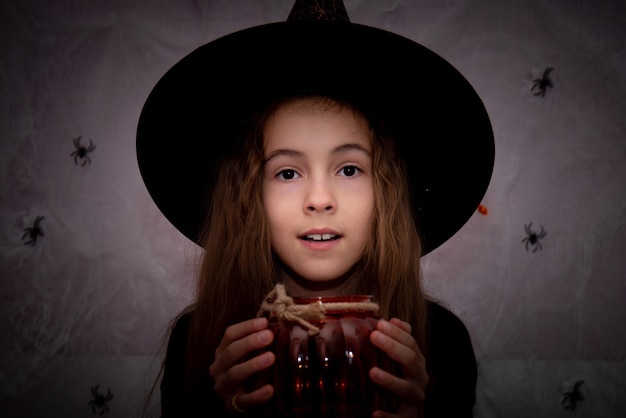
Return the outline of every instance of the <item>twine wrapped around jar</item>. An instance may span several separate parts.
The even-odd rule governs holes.
[[[361,312],[376,315],[379,309],[379,305],[374,302],[336,302],[304,304],[296,304],[293,299],[287,295],[285,288],[283,284],[277,284],[273,290],[266,296],[256,317],[265,316],[268,312],[271,317],[275,317],[282,321],[298,322],[303,328],[307,329],[310,335],[318,335],[320,328],[314,325],[309,321],[319,321],[324,319],[328,311],[337,314],[344,312]]]

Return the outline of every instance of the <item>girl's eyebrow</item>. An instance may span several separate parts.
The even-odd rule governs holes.
[[[362,152],[371,158],[371,152],[366,148],[359,144],[353,143],[346,143],[348,144],[343,144],[335,148],[330,152],[333,154],[339,154],[354,150]],[[266,158],[264,162],[266,163],[280,156],[302,157],[303,153],[295,150],[289,149],[279,149],[274,151]]]
[[[371,152],[366,148],[359,144],[355,143],[348,143],[339,146],[335,148],[332,152],[333,154],[337,154],[349,151],[354,150],[360,151],[366,154],[370,157],[371,157]]]
[[[264,163],[266,163],[280,156],[302,157],[304,155],[300,152],[295,150],[287,149],[278,149],[274,151],[266,158],[265,157]]]

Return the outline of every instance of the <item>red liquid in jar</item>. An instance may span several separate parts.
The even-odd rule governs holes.
[[[256,389],[267,383],[274,385],[274,395],[272,400],[261,408],[261,416],[298,418],[327,417],[347,418],[368,417],[377,409],[392,412],[397,408],[397,400],[388,392],[374,383],[369,376],[370,369],[375,366],[400,376],[399,366],[383,352],[372,345],[368,336],[375,328],[379,317],[369,312],[327,310],[324,320],[310,322],[321,330],[317,335],[309,335],[308,331],[296,323],[270,318],[269,328],[274,334],[274,341],[268,349],[275,353],[276,359],[274,366],[257,375],[253,385]],[[345,302],[371,302],[371,296],[293,297],[295,304]]]

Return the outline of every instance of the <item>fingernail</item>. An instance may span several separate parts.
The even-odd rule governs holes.
[[[263,344],[266,344],[270,342],[272,338],[272,332],[268,330],[264,330],[266,331],[262,331],[258,336],[258,341]]]
[[[382,381],[384,377],[384,375],[381,370],[377,369],[378,368],[373,368],[371,371],[371,377],[376,381]]]
[[[266,366],[270,365],[272,358],[270,354],[269,353],[265,353],[259,357],[259,362],[261,366]]]
[[[380,330],[385,333],[390,333],[391,331],[391,327],[390,323],[386,321],[381,319],[380,321],[379,319],[379,330]]]
[[[264,318],[258,318],[254,321],[254,325],[255,329],[264,329],[266,326],[266,319]]]
[[[268,386],[263,387],[261,393],[262,396],[265,397],[271,397],[273,393],[273,389],[270,385],[266,385]]]
[[[380,344],[384,343],[386,341],[387,337],[379,331],[380,332],[375,332],[373,333],[373,337],[374,341]]]

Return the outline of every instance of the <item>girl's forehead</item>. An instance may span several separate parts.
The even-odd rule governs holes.
[[[345,124],[368,126],[366,118],[359,112],[347,104],[341,103],[327,97],[311,96],[291,99],[280,104],[271,112],[265,123],[265,130],[267,133],[268,127],[273,126],[277,120],[284,121],[297,119],[311,116],[323,118],[334,119]]]
[[[298,137],[306,137],[313,140],[316,134],[329,135],[347,140],[366,137],[367,148],[371,147],[372,141],[369,129],[369,125],[365,117],[350,107],[325,98],[300,98],[296,100],[287,102],[276,108],[266,121],[263,131],[264,149],[277,141],[283,143],[287,142]]]

